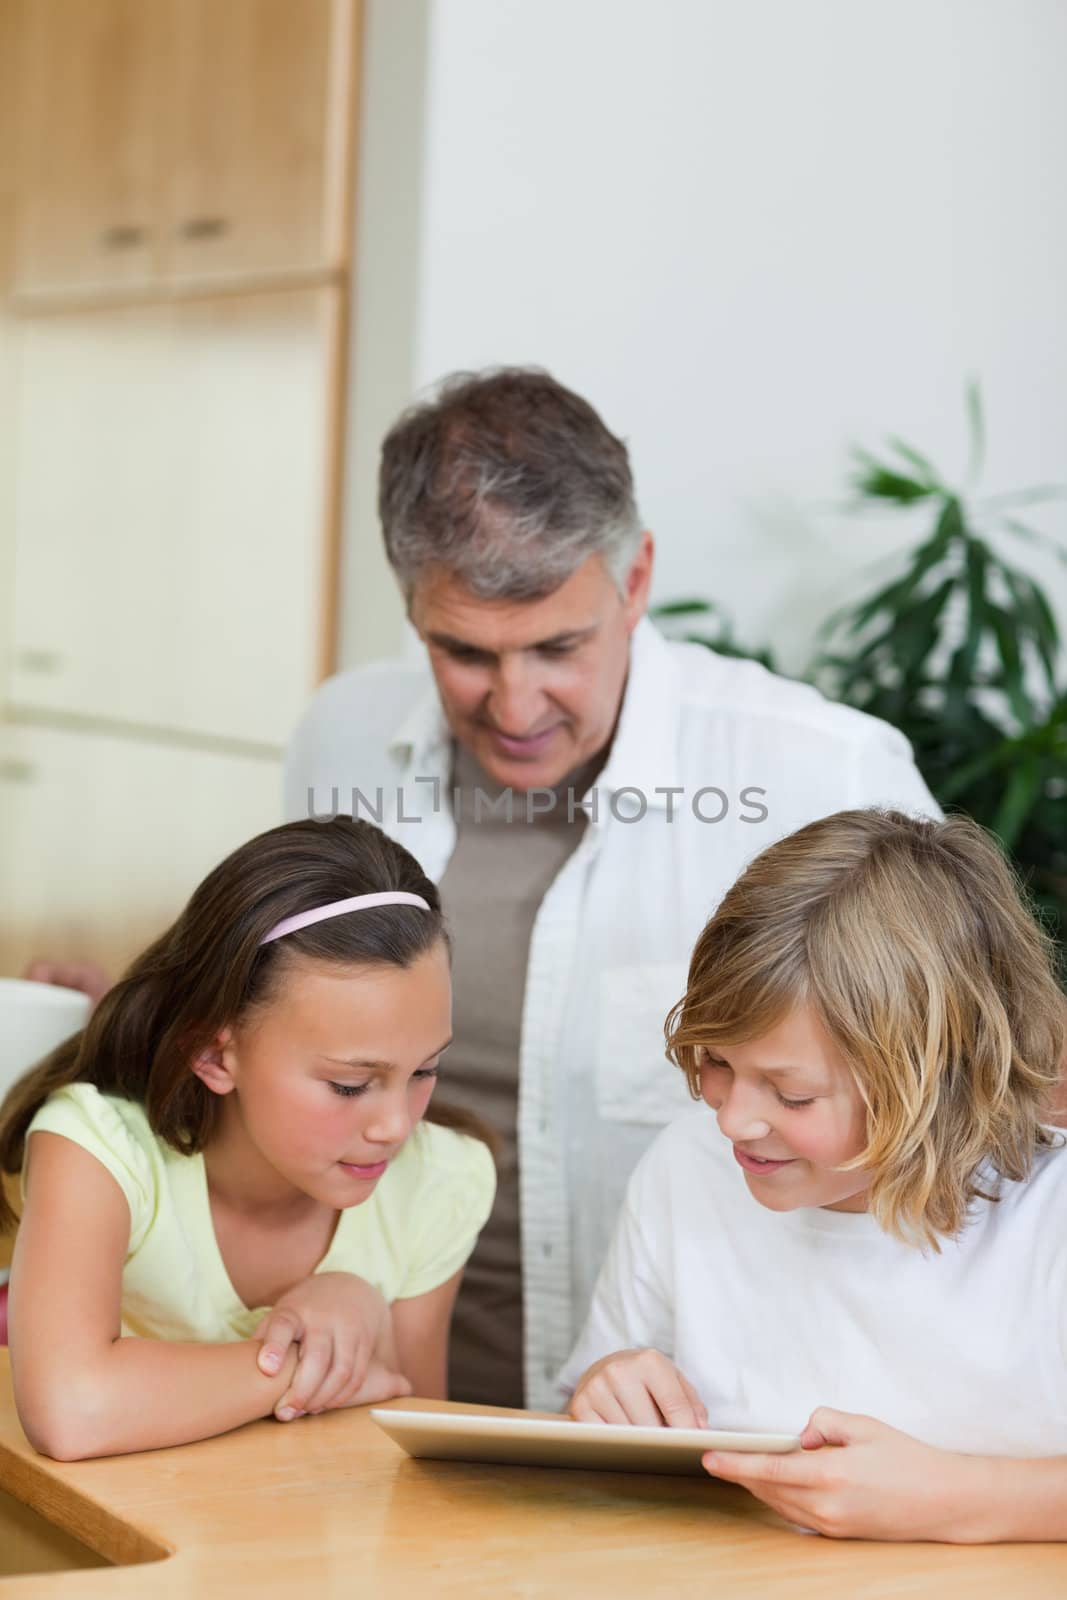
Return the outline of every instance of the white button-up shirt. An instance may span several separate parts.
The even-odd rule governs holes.
[[[584,803],[591,823],[542,901],[530,941],[521,1037],[518,1114],[527,1405],[553,1410],[559,1404],[556,1378],[583,1323],[631,1171],[655,1132],[688,1103],[684,1077],[664,1059],[663,1018],[685,990],[689,955],[702,926],[745,865],[772,841],[838,809],[880,805],[933,816],[939,814],[900,732],[855,710],[829,703],[811,687],[774,676],[755,663],[721,657],[697,645],[667,643],[646,619],[635,629],[623,705],[608,760]],[[428,665],[388,662],[351,670],[323,684],[291,742],[286,763],[286,815],[291,819],[344,813],[376,822],[415,855],[430,878],[439,882],[456,841],[448,790],[452,745]]]

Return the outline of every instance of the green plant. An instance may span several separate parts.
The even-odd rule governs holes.
[[[930,509],[933,528],[908,554],[890,581],[829,617],[818,630],[818,650],[806,675],[832,697],[891,722],[908,737],[928,786],[943,806],[964,809],[1000,837],[1019,867],[1062,947],[1067,930],[1067,688],[1061,680],[1062,654],[1058,626],[1042,586],[1003,554],[1005,540],[1045,544],[1067,561],[1067,552],[1019,517],[1023,508],[1064,495],[1058,484],[979,500],[974,493],[984,454],[983,414],[976,385],[966,395],[972,449],[964,487],[950,486],[929,458],[901,439],[891,439],[883,455],[854,450],[853,503],[859,508]],[[673,623],[688,623],[687,636],[721,649],[715,635],[693,630],[692,621],[703,603],[683,600],[673,610]],[[751,653],[771,665],[768,653],[741,650],[720,611],[711,612],[733,655]]]

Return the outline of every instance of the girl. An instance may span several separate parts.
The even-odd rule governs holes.
[[[10,1335],[16,1402],[26,1434],[40,1451],[64,1460],[145,1449],[204,1438],[273,1412],[279,1419],[411,1393],[444,1396],[448,1323],[462,1268],[492,1204],[496,1178],[487,1146],[451,1128],[423,1123],[450,1031],[449,955],[437,892],[408,853],[368,824],[342,818],[277,827],[240,848],[206,878],[179,919],[103,999],[85,1029],[14,1086],[0,1110],[0,1166],[23,1171],[24,1208],[11,1272]]]
[[[802,1451],[789,1456],[707,1454],[707,1471],[746,1486],[789,1520],[831,1535],[963,1541],[1067,1538],[1067,1152],[1040,1118],[1063,1052],[1065,1015],[1047,939],[1024,908],[1005,862],[974,823],[855,811],[820,820],[770,847],[748,867],[703,931],[692,958],[687,993],[667,1018],[668,1052],[707,1107],[687,1113],[659,1136],[635,1172],[585,1331],[563,1375],[578,1420],[801,1432]]]

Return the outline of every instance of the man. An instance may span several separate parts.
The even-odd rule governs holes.
[[[460,1399],[555,1408],[555,1378],[581,1325],[630,1171],[654,1132],[687,1103],[683,1078],[663,1061],[663,1017],[684,992],[689,953],[706,919],[746,862],[774,839],[836,809],[877,804],[937,813],[901,734],[806,687],[692,645],[666,643],[646,618],[654,543],[638,518],[627,452],[586,402],[539,371],[505,370],[447,380],[436,397],[404,414],[384,441],[379,502],[386,547],[428,662],[382,662],[342,674],[321,687],[287,754],[286,806],[289,817],[347,812],[377,821],[415,853],[441,888],[454,941],[455,1037],[442,1074],[442,1096],[478,1112],[498,1130],[502,1146],[498,1203],[467,1269],[453,1324],[452,1395]]]

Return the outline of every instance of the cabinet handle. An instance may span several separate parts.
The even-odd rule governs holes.
[[[105,250],[121,250],[134,248],[144,243],[147,237],[147,231],[144,227],[136,225],[112,225],[102,230],[99,241]]]
[[[35,777],[35,770],[31,764],[25,761],[14,759],[0,760],[0,782],[21,783],[30,783]]]
[[[188,219],[180,224],[177,231],[182,238],[193,241],[217,239],[229,231],[230,223],[226,218],[218,216],[207,216]]]
[[[41,674],[52,674],[61,671],[63,667],[63,656],[57,652],[48,650],[28,648],[19,652],[18,661],[24,671]]]

